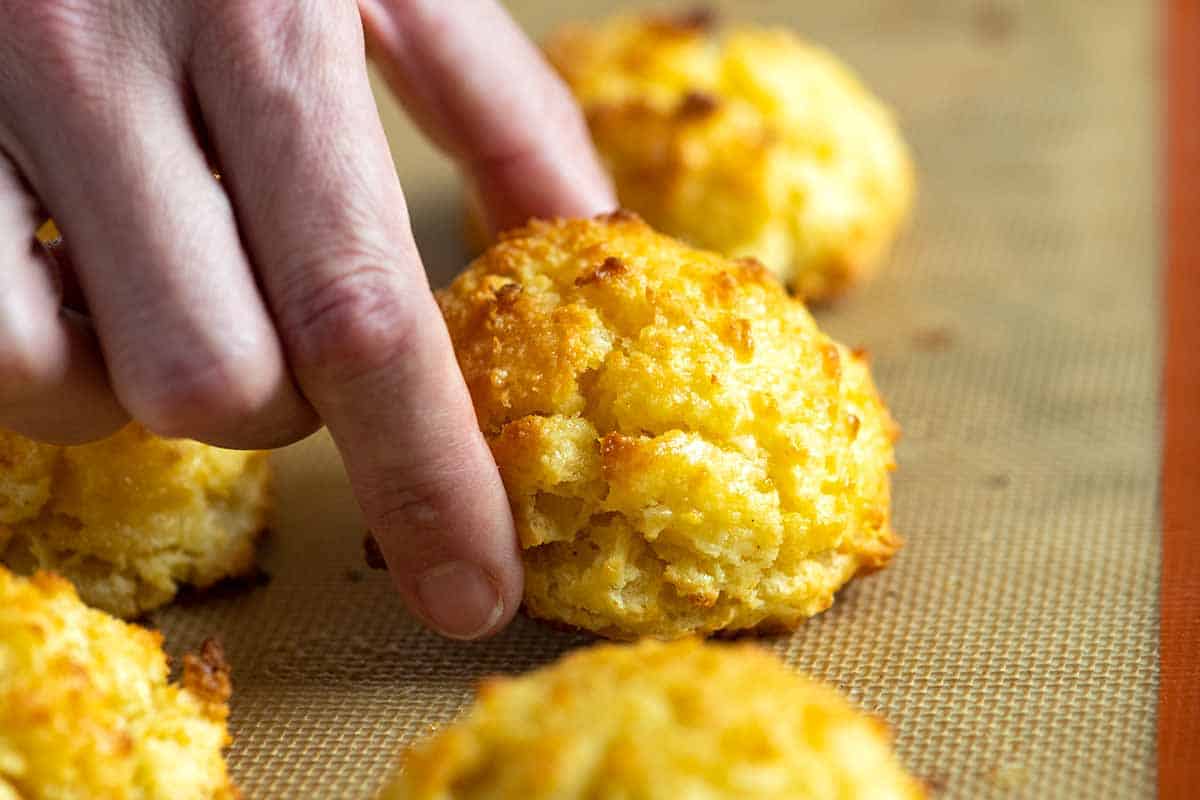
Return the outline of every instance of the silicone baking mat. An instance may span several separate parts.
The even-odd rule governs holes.
[[[904,761],[945,798],[1119,798],[1153,796],[1159,564],[1159,202],[1158,5],[1150,3],[903,0],[839,3],[744,1],[714,4],[725,18],[785,23],[840,53],[898,111],[920,167],[920,198],[913,224],[877,283],[818,316],[840,340],[870,349],[881,389],[905,430],[895,479],[896,525],[909,542],[892,567],[841,592],[834,607],[790,636],[765,640],[794,665],[830,681],[893,724]],[[522,620],[492,642],[460,645],[425,633],[406,617],[385,576],[364,569],[361,548],[363,526],[335,455],[323,435],[278,453],[278,513],[263,561],[270,581],[193,598],[154,616],[176,654],[214,633],[223,639],[234,670],[232,769],[249,798],[368,798],[377,788],[399,747],[460,711],[483,674],[526,671],[587,640]],[[386,98],[381,100],[420,243],[436,283],[461,268],[459,189],[452,168],[421,141]],[[568,19],[600,16],[628,3],[527,1],[509,5],[534,35]]]

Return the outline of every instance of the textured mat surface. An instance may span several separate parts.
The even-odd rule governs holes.
[[[828,679],[892,722],[905,761],[948,798],[1152,797],[1157,634],[1159,297],[1157,5],[1149,3],[913,1],[842,4],[745,1],[725,3],[726,17],[786,22],[841,53],[900,113],[920,165],[920,202],[913,227],[876,284],[820,317],[841,340],[872,350],[878,380],[904,431],[895,481],[896,523],[909,542],[893,567],[842,592],[834,608],[791,636],[769,641],[795,665]],[[250,798],[367,798],[377,786],[399,745],[456,714],[484,673],[525,671],[584,641],[522,620],[495,642],[462,646],[425,634],[406,618],[384,577],[362,568],[360,520],[329,442],[319,436],[278,454],[280,510],[267,557],[270,583],[188,601],[155,617],[176,653],[214,632],[222,636],[235,669],[233,770]],[[384,103],[399,167],[430,270],[440,282],[461,266],[457,183],[450,169]],[[510,2],[511,8],[535,34],[571,17],[604,14],[616,2]]]

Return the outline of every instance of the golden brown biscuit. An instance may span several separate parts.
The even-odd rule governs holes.
[[[245,573],[254,566],[255,542],[264,528],[269,502],[270,471],[266,453],[225,450],[191,441],[158,438],[135,423],[103,441],[85,445],[65,447],[39,443],[0,429],[0,562],[25,575],[44,567],[71,579],[85,602],[122,617],[132,617],[171,601],[182,583],[204,588],[224,578]]]
[[[168,683],[168,665],[159,634],[122,622],[81,603],[68,581],[41,571],[28,580],[0,567],[0,800],[231,800],[239,796],[227,773],[221,750],[230,742],[226,729],[229,677],[218,647],[207,643],[200,657],[186,657],[182,685]]]
[[[583,106],[594,141],[615,182],[622,205],[639,213],[659,230],[729,256],[757,256],[797,293],[810,300],[828,299],[872,274],[912,204],[913,172],[908,151],[888,110],[832,55],[785,30],[739,27],[720,33],[705,14],[676,17],[619,17],[594,26],[572,25],[548,38],[544,50]]]
[[[834,689],[793,673],[769,652],[756,647],[707,644],[688,639],[670,644],[604,645],[575,652],[555,664],[518,678],[493,678],[484,683],[468,715],[410,751],[379,800],[617,800],[915,800],[924,796],[922,786],[905,772],[893,752],[885,724],[856,710]]]
[[[755,261],[729,260],[658,234],[631,214],[621,212],[594,220],[538,222],[505,235],[438,296],[480,423],[505,480],[526,564],[526,608],[534,615],[616,638],[671,637],[722,630],[790,628],[830,605],[835,591],[857,573],[884,565],[900,543],[889,524],[889,477],[896,429],[874,388],[864,359],[821,334],[808,312]]]

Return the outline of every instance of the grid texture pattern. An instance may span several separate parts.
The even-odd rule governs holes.
[[[725,2],[725,17],[786,22],[841,53],[899,111],[920,167],[920,200],[913,226],[876,284],[819,316],[834,336],[872,351],[878,382],[905,431],[895,480],[896,526],[909,542],[891,568],[842,591],[835,606],[791,636],[768,641],[792,663],[838,685],[894,725],[903,759],[946,798],[1153,797],[1159,543],[1158,510],[1159,240],[1156,3],[894,1],[850,3]],[[372,794],[400,745],[459,712],[485,673],[526,671],[585,641],[521,620],[494,642],[466,645],[440,641],[408,620],[384,578],[361,567],[362,524],[330,444],[322,435],[279,453],[279,511],[266,562],[269,584],[192,599],[155,616],[176,653],[214,632],[222,636],[235,669],[233,770],[249,797],[367,798]],[[437,283],[462,265],[457,184],[449,167],[382,101],[419,241]],[[511,8],[537,34],[568,18],[606,14],[616,2],[510,2]]]

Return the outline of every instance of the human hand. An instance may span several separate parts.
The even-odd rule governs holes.
[[[533,215],[586,215],[609,209],[615,203],[570,96],[495,0],[361,0],[361,17],[352,0],[0,0],[0,328],[0,424],[36,438],[69,443],[104,437],[132,417],[156,432],[232,447],[274,447],[299,439],[324,422],[337,444],[366,517],[406,603],[427,623],[446,634],[470,639],[497,631],[512,617],[521,598],[521,563],[503,487],[484,441],[414,244],[403,198],[369,88],[364,57],[364,23],[372,50],[417,121],[462,164],[498,225],[510,225]],[[70,274],[56,277],[30,235],[46,214],[53,216],[72,252]],[[83,307],[65,311],[62,285],[78,286]]]

